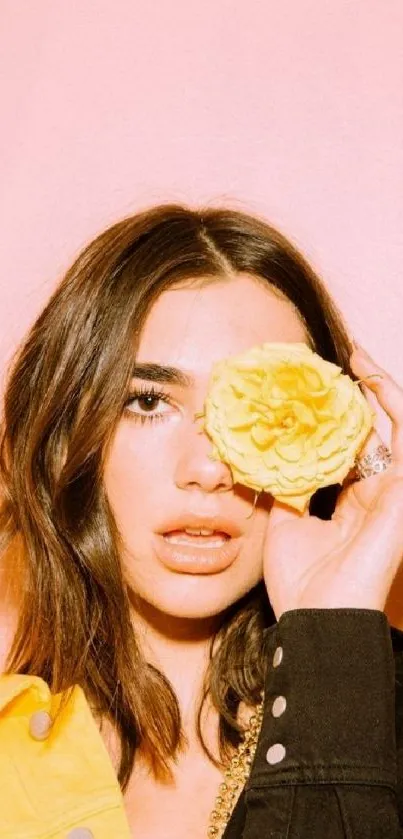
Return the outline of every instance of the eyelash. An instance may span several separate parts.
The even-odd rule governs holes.
[[[124,414],[134,421],[139,421],[143,424],[150,422],[157,422],[163,420],[164,414],[160,413],[152,415],[137,414],[129,410],[128,406],[137,399],[149,399],[160,400],[167,404],[172,405],[171,400],[169,396],[162,391],[157,391],[153,386],[146,388],[138,388],[134,389],[129,397],[124,404]]]

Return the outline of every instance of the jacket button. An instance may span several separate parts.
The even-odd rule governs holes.
[[[79,827],[73,829],[66,835],[66,839],[94,839],[94,835],[92,831],[87,828]]]
[[[29,730],[32,737],[37,740],[43,740],[47,738],[52,724],[51,716],[45,711],[38,711],[31,715],[29,726]]]
[[[278,717],[282,715],[286,709],[287,703],[285,696],[278,696],[274,701],[272,707],[272,714],[274,717]]]
[[[286,752],[285,748],[281,743],[277,743],[270,747],[267,752],[266,757],[267,762],[272,765],[278,763],[284,759]]]
[[[273,667],[277,667],[281,662],[283,657],[283,649],[280,645],[276,650],[273,657]]]

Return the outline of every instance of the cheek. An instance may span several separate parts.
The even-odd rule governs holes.
[[[256,580],[263,578],[263,556],[266,534],[270,515],[270,511],[273,501],[272,497],[265,494],[263,500],[259,499],[259,503],[253,513],[242,525],[245,535],[244,539],[243,558],[242,566],[248,574]],[[244,514],[246,516],[250,515],[250,510]]]
[[[116,516],[122,525],[135,519],[138,513],[142,516],[149,507],[155,509],[155,505],[161,496],[166,495],[167,480],[164,476],[167,472],[167,468],[161,455],[161,448],[151,444],[149,440],[139,441],[139,434],[133,434],[127,426],[123,426],[117,433],[111,447],[105,464],[104,475],[104,486],[110,504]]]
[[[263,554],[264,544],[268,522],[269,515],[261,511],[255,511],[250,520],[251,523],[250,528],[246,535],[245,542],[245,554],[249,553],[253,563],[258,564],[262,567],[263,561]]]

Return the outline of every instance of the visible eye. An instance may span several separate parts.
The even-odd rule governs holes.
[[[147,422],[154,422],[162,420],[165,412],[152,413],[154,403],[161,401],[167,404],[172,405],[169,395],[161,391],[157,391],[153,386],[146,388],[135,388],[124,404],[124,414],[134,421],[139,421],[143,424]],[[139,404],[143,402],[143,408],[147,413],[141,413],[132,410],[128,407],[136,400]]]

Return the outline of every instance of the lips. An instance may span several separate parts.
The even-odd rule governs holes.
[[[213,531],[214,535],[223,534],[228,537],[236,538],[242,535],[242,531],[234,520],[218,514],[214,515],[203,515],[191,513],[184,513],[176,517],[173,517],[164,521],[158,531],[162,536],[175,531],[184,532],[187,528]]]
[[[228,534],[222,532],[216,531],[206,534],[207,533],[202,534],[190,533],[187,531],[180,530],[178,531],[173,531],[163,534],[166,539],[172,543],[177,544],[190,544],[204,546],[218,546],[231,538]]]
[[[190,537],[193,541],[187,544],[172,543],[166,535],[160,534],[154,534],[154,549],[156,557],[161,564],[171,572],[178,574],[203,575],[213,575],[224,571],[235,563],[240,552],[242,544],[242,539],[228,537],[222,541],[220,545],[202,545],[197,541],[197,537]]]

